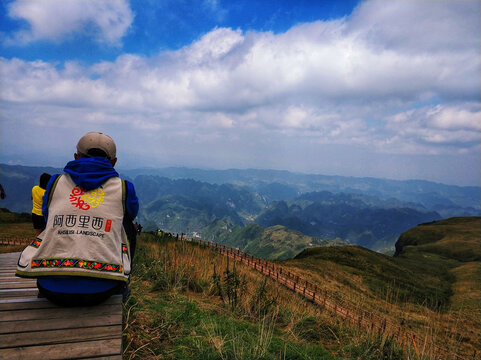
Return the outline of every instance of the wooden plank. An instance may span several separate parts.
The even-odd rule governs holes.
[[[4,311],[0,312],[0,322],[7,321],[38,320],[36,319],[52,319],[87,316],[97,316],[117,314],[121,314],[122,310],[121,306],[101,305],[95,305],[97,306],[85,307],[63,307],[40,309],[27,309],[12,311]]]
[[[32,283],[36,283],[36,279],[23,279],[16,277],[10,277],[8,278],[0,279],[0,284],[14,282],[29,284]]]
[[[0,350],[0,354],[2,358],[12,360],[23,360],[32,358],[33,359],[39,358],[43,359],[47,358],[52,360],[67,359],[80,359],[88,357],[111,355],[117,355],[121,354],[121,339],[111,339],[107,340],[100,340],[84,342],[60,344],[35,346],[22,347]]]
[[[29,281],[31,282],[23,281],[20,282],[16,281],[9,281],[7,282],[0,282],[0,289],[15,289],[30,288],[34,287],[37,288],[36,281]]]
[[[13,276],[7,277],[1,277],[0,275],[0,284],[12,282],[20,282],[25,283],[27,284],[31,282],[36,284],[36,279],[24,279],[17,277]]]
[[[1,323],[0,330],[0,334],[12,333],[19,332],[40,331],[59,329],[68,329],[74,327],[91,327],[111,325],[117,325],[122,323],[122,318],[118,313],[113,315],[107,315],[100,317],[96,316],[75,318],[59,319],[47,319],[31,321],[30,320],[24,321],[10,321]]]
[[[0,289],[0,299],[10,298],[17,297],[36,297],[38,294],[38,289],[36,288],[26,288],[24,289]]]
[[[8,253],[0,254],[0,259],[11,259],[18,258],[20,254],[20,252],[10,252],[12,253]]]
[[[27,359],[32,358],[53,359],[74,359],[122,360],[122,295],[115,295],[99,305],[88,307],[60,307],[43,298],[37,298],[38,292],[35,279],[15,277],[16,264],[20,253],[13,254],[0,254],[0,359]]]
[[[81,341],[104,340],[114,338],[121,336],[122,330],[122,326],[120,325],[115,325],[95,327],[91,327],[56,330],[50,330],[39,332],[18,333],[0,334],[0,348],[8,348],[32,345],[45,345]]]
[[[60,307],[44,298],[29,298],[25,299],[6,299],[0,300],[0,311],[11,310],[31,309],[46,308],[57,308]],[[101,304],[104,305],[110,305],[114,304],[116,305],[121,304],[122,296],[120,295],[114,295]]]

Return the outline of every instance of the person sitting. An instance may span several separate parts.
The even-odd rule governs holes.
[[[133,184],[120,178],[114,167],[117,161],[115,143],[108,135],[98,132],[88,132],[78,142],[74,160],[66,164],[64,174],[51,176],[43,200],[43,213],[46,219],[46,227],[33,243],[27,246],[22,252],[18,261],[16,275],[21,277],[36,278],[40,295],[61,306],[74,306],[95,305],[118,293],[124,293],[124,302],[129,294],[128,284],[135,250],[136,233],[132,220],[137,216],[139,205]]]

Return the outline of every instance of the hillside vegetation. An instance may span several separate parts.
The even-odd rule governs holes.
[[[226,257],[190,243],[160,240],[144,234],[140,244],[133,284],[133,296],[129,303],[129,324],[126,336],[127,352],[132,358],[156,357],[188,360],[193,352],[207,359],[425,359],[422,354],[424,341],[431,341],[470,360],[481,346],[481,293],[478,260],[432,256],[419,250],[411,255],[413,245],[406,245],[398,256],[390,257],[356,246],[314,247],[306,249],[293,259],[275,262],[284,268],[315,284],[342,304],[352,304],[365,311],[371,312],[418,335],[417,350],[394,343],[385,334],[371,334],[359,329],[349,327],[322,308],[314,305],[239,263],[234,266]],[[454,220],[454,230],[445,222],[444,238],[429,243],[434,247],[437,241],[442,245],[447,234],[457,233],[458,245],[464,242],[480,245],[478,219]],[[467,294],[466,289],[470,289],[469,298],[461,301],[461,294]],[[470,276],[463,276],[464,271],[468,271]],[[261,230],[252,226],[251,231]]]
[[[396,245],[396,259],[418,272],[424,271],[429,280],[434,281],[436,277],[442,277],[450,280],[451,290],[450,305],[457,309],[470,309],[477,317],[481,329],[481,217],[470,217],[468,218],[454,218],[432,223],[420,225],[402,234]]]
[[[35,235],[31,219],[31,214],[25,213],[16,213],[0,207],[0,238],[29,238],[33,239]],[[13,246],[13,245],[10,246],[0,245],[0,252],[3,253],[14,252],[23,250],[24,245]]]
[[[376,250],[385,249],[391,247],[402,232],[422,222],[442,219],[440,215],[436,212],[410,208],[406,205],[393,200],[389,201],[382,201],[368,197],[350,194],[334,194],[327,192],[317,192],[302,195],[290,202],[280,201],[272,203],[256,218],[256,222],[265,227],[276,225],[282,225],[301,232],[306,235],[322,237],[328,239],[340,238],[354,244]]]
[[[454,346],[463,346],[472,355],[475,349],[481,349],[481,218],[476,217],[456,218],[420,225],[403,233],[396,245],[398,251],[395,257],[390,257],[356,246],[305,249],[295,259],[283,261],[282,265],[320,284],[340,298],[381,313],[410,327],[420,333],[433,332],[439,335],[443,333],[453,333],[452,338],[442,340]]]
[[[263,259],[276,260],[292,258],[304,249],[315,246],[327,246],[346,245],[346,243],[340,239],[328,240],[317,237],[307,236],[298,231],[286,228],[285,226],[277,225],[266,228],[254,223],[247,224],[246,226],[234,226],[230,222],[222,220],[216,220],[206,227],[202,232],[204,239],[213,241],[240,249]]]
[[[418,224],[451,216],[479,216],[481,211],[479,200],[481,192],[481,187],[463,187],[439,184],[425,181],[398,181],[381,179],[299,174],[283,171],[261,170],[238,170],[234,169],[223,171],[173,168],[161,169],[141,169],[125,171],[118,169],[120,174],[133,182],[141,205],[137,221],[143,224],[144,229],[153,231],[159,228],[174,233],[185,233],[189,236],[199,235],[203,238],[208,238],[208,228],[219,219],[235,226],[247,226],[254,222],[266,228],[280,225],[308,236],[329,240],[339,239],[374,250],[392,253],[394,244],[401,233]],[[7,193],[7,198],[2,201],[2,206],[14,211],[31,211],[31,187],[37,183],[41,172],[58,173],[61,169],[19,166],[0,164],[0,180]],[[269,245],[265,241],[258,247],[251,248],[265,255],[270,252]],[[279,253],[279,258],[293,256],[301,249],[295,248],[283,254]],[[241,248],[246,246],[239,242],[233,246]]]
[[[418,226],[404,233],[399,240],[396,257],[389,257],[358,246],[308,247],[291,260],[275,261],[279,265],[315,285],[332,299],[338,299],[340,306],[353,303],[354,307],[375,314],[418,335],[416,348],[395,343],[386,333],[371,333],[357,327],[349,326],[320,306],[316,306],[244,265],[197,245],[144,233],[139,237],[131,285],[132,295],[125,307],[124,356],[129,359],[163,358],[168,359],[364,359],[397,359],[428,360],[423,355],[423,341],[433,341],[468,359],[479,359],[481,344],[481,249],[481,218],[455,218]],[[2,210],[0,214],[1,233],[32,235],[28,214],[19,215]],[[282,227],[264,229],[252,223],[250,231],[260,239],[266,233],[282,242],[288,242],[296,236],[307,241],[312,240]],[[244,227],[231,232],[242,239]]]
[[[241,263],[235,263],[224,256],[193,244],[165,239],[161,240],[149,234],[143,234],[139,240],[132,280],[132,295],[125,307],[126,327],[124,334],[125,357],[129,359],[266,359],[340,359],[399,359],[406,354],[412,359],[416,358],[412,349],[404,349],[381,334],[367,332],[346,326],[321,308],[269,280]]]

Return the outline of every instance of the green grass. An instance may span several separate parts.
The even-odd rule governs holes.
[[[259,274],[239,264],[234,268],[232,263],[226,265],[226,258],[196,245],[167,240],[159,241],[148,234],[143,234],[138,244],[132,281],[132,295],[125,307],[126,327],[124,334],[124,358],[133,359],[159,358],[166,359],[357,359],[399,359],[402,355],[401,347],[384,339],[347,327],[323,313],[321,309],[287,290],[279,287]],[[240,298],[237,304],[227,298],[233,293],[232,288]],[[215,286],[215,278],[219,282],[219,286]]]
[[[250,241],[244,250],[249,253],[261,258],[273,260],[275,259],[279,260],[293,258],[303,250],[312,246],[327,246],[345,244],[339,240],[333,240],[331,241],[305,235],[298,231],[292,230],[280,225],[276,225],[265,229],[254,239]]]
[[[127,305],[135,309],[131,316],[138,318],[148,317],[148,321],[132,331],[126,341],[138,341],[148,345],[134,354],[134,358],[143,359],[148,357],[159,356],[166,359],[276,359],[282,358],[291,359],[336,359],[319,345],[309,343],[299,344],[285,339],[273,325],[273,319],[268,317],[256,323],[234,317],[223,308],[209,307],[180,294],[167,294],[159,293],[150,298],[140,307],[134,298],[130,299]],[[207,308],[201,309],[202,304]]]
[[[125,307],[124,358],[129,359],[355,359],[365,360],[417,358],[408,348],[404,349],[384,335],[370,334],[355,328],[348,327],[326,312],[240,264],[235,267],[225,257],[193,244],[158,239],[151,234],[144,233],[139,237],[132,281],[132,295]],[[416,331],[425,329],[439,337],[437,341],[444,345],[446,339],[441,337],[444,328],[454,331],[459,346],[469,355],[481,345],[481,268],[479,259],[481,223],[475,219],[453,219],[416,227],[403,235],[403,246],[397,257],[390,257],[356,246],[324,247],[308,248],[293,260],[279,262],[292,271],[345,299],[357,299],[363,308],[405,323]],[[33,230],[29,222],[0,222],[0,231],[33,236]],[[282,228],[269,228],[273,236],[279,235],[279,244],[288,239],[289,232],[284,232]],[[0,217],[14,215],[0,213]]]
[[[313,271],[322,272],[332,263],[345,274],[345,284],[355,290],[358,286],[355,282],[349,281],[350,275],[361,277],[373,296],[382,298],[390,291],[396,291],[397,300],[405,302],[422,303],[424,302],[433,308],[448,304],[451,293],[450,289],[452,278],[449,274],[449,268],[439,266],[440,262],[435,259],[429,260],[410,257],[411,263],[398,258],[394,258],[360,247],[352,245],[325,248],[321,247],[307,249],[297,256],[294,261],[287,261],[287,265],[292,262],[299,269],[309,269]],[[418,265],[423,268],[417,268],[413,265]]]
[[[401,235],[396,246],[397,250],[397,254],[404,252],[405,249],[416,247],[420,251],[428,253],[434,253],[450,259],[455,259],[462,262],[473,261],[481,261],[481,217],[465,217],[463,218],[452,218],[432,223],[422,224],[407,231]]]
[[[31,220],[31,214],[25,214],[27,213],[20,214],[11,212],[5,209],[0,209],[0,237],[17,238],[29,238],[34,239],[35,233]],[[0,245],[0,253],[18,252],[23,250],[26,245],[10,246]]]
[[[17,223],[26,223],[31,222],[31,214],[25,213],[21,213],[21,214],[13,212],[11,212],[7,209],[3,208],[0,208],[0,224],[4,223],[8,224]]]
[[[374,295],[378,297],[390,291],[395,291],[399,301],[410,302],[418,304],[422,303],[433,309],[445,308],[452,305],[453,285],[457,280],[453,270],[469,262],[481,260],[481,218],[476,217],[471,218],[455,218],[427,224],[423,224],[407,231],[400,237],[397,257],[392,257],[377,253],[358,246],[352,246],[306,249],[295,258],[294,264],[300,269],[307,269],[323,271],[332,263],[341,268],[344,273],[362,277],[363,281]],[[474,272],[473,285],[481,283],[481,274]],[[355,288],[355,283],[346,282]]]
[[[284,266],[329,290],[336,296],[390,317],[395,321],[399,321],[421,333],[429,329],[430,333],[439,335],[437,342],[451,346],[472,357],[473,350],[481,347],[481,217],[456,218],[420,225],[404,233],[398,243],[396,256],[390,257],[356,246],[306,249],[294,259],[282,262]]]
[[[270,260],[285,259],[292,258],[304,249],[313,246],[322,246],[345,245],[346,243],[340,239],[330,240],[305,235],[298,231],[286,228],[285,226],[277,225],[266,228],[254,223],[250,223],[245,226],[235,226],[220,220],[218,220],[210,225],[204,232],[206,236],[206,240],[212,240],[227,245],[239,248],[257,257]]]

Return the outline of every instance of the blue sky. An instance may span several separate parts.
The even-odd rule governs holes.
[[[481,112],[481,5],[479,1],[242,1],[189,1],[13,0],[0,3],[0,162],[10,164],[63,166],[72,157],[77,139],[89,130],[102,131],[112,136],[118,145],[119,168],[181,166],[221,169],[230,168],[270,168],[312,173],[404,179],[423,179],[452,184],[480,186]]]

